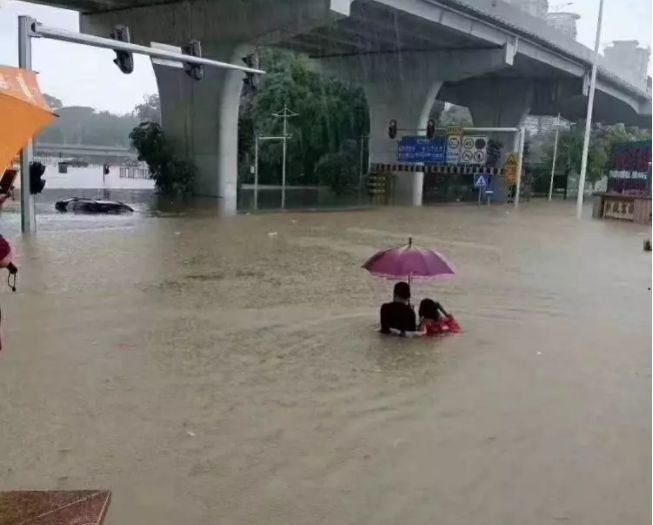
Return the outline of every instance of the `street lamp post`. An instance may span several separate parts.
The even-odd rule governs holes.
[[[598,65],[600,42],[602,26],[604,0],[600,0],[594,53],[589,91],[584,141],[577,199],[577,219],[582,218],[584,191],[588,161],[589,147],[591,132],[592,118]]]

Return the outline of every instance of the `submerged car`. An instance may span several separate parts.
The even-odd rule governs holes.
[[[55,202],[56,210],[63,213],[68,212],[94,214],[117,214],[134,212],[133,208],[122,202],[106,200],[100,200],[84,198],[71,198]]]

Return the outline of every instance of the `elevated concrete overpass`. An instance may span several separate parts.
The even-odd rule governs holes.
[[[193,38],[202,40],[206,56],[237,62],[255,45],[272,45],[309,53],[319,67],[365,87],[371,118],[370,162],[382,163],[394,160],[396,145],[385,137],[388,120],[395,117],[403,128],[424,128],[435,97],[469,107],[476,126],[517,126],[527,114],[558,114],[570,119],[584,118],[592,51],[531,16],[499,0],[228,0],[47,0],[42,3],[80,10],[83,31],[107,36],[116,24],[129,24],[135,42],[147,44],[152,41],[182,44]],[[197,188],[199,194],[223,197],[228,208],[235,206],[237,171],[237,119],[242,73],[209,70],[204,81],[196,84],[178,71],[155,67],[161,98],[164,125],[194,159],[201,173]],[[595,117],[604,123],[650,124],[651,94],[645,79],[635,86],[603,65],[599,68]],[[422,173],[401,175],[400,195],[406,202],[421,203]]]

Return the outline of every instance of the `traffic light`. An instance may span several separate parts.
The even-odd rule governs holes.
[[[433,139],[435,135],[436,129],[435,121],[433,119],[429,119],[427,126],[426,135],[429,140]]]
[[[258,68],[258,62],[257,58],[253,53],[242,58],[243,63],[249,68]],[[246,72],[245,75],[244,84],[252,89],[256,89],[256,74]]]
[[[184,63],[184,72],[193,79],[200,82],[204,77],[204,71],[203,66],[196,64]],[[202,57],[202,53],[201,42],[197,40],[191,40],[187,45],[182,47],[182,53],[188,55],[196,57]]]
[[[46,182],[42,178],[44,174],[46,167],[42,163],[38,162],[32,162],[29,167],[30,185],[30,194],[35,195],[40,193],[43,191]]]
[[[388,129],[388,135],[390,139],[395,139],[397,135],[397,122],[394,118],[389,122]]]
[[[121,71],[126,74],[130,74],[133,72],[134,68],[133,54],[129,52],[116,50],[116,57],[113,62],[118,66]],[[118,25],[111,34],[110,37],[115,40],[126,43],[130,43],[131,41],[129,27],[122,25]]]

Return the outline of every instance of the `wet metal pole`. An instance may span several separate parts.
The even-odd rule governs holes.
[[[550,201],[552,200],[552,196],[554,180],[555,170],[557,158],[558,144],[559,139],[560,119],[560,114],[558,114],[556,122],[556,128],[555,135],[553,156],[551,169],[550,184],[548,196],[548,200]]]
[[[288,118],[286,112],[287,107],[284,106],[283,142],[282,159],[282,184],[281,207],[283,209],[285,209],[286,194],[286,173],[287,151],[287,122]]]
[[[596,84],[602,23],[604,0],[600,0],[596,36],[589,91],[584,141],[577,199],[577,207],[576,214],[578,219],[582,218],[584,191],[588,161],[589,146],[590,142],[592,119],[594,101]]]
[[[283,118],[283,141],[282,164],[282,184],[281,207],[283,209],[285,208],[286,194],[286,173],[287,153],[288,127],[288,118],[298,117],[298,114],[292,111],[285,104],[282,112],[273,114],[274,117],[279,118]]]
[[[34,200],[30,190],[30,176],[29,178],[30,166],[33,155],[33,146],[31,138],[20,153],[21,191],[21,230],[24,235],[36,232],[36,226],[34,206]],[[18,36],[19,66],[22,70],[32,70],[31,35],[31,26],[33,19],[26,16],[20,16],[19,21]]]
[[[519,204],[521,191],[521,184],[524,155],[525,144],[526,128],[521,128],[519,132],[519,147],[517,164],[516,183],[516,188],[514,200],[514,206],[518,208]]]
[[[101,48],[140,54],[183,64],[193,64],[231,70],[240,71],[251,74],[266,74],[261,70],[190,55],[158,48],[144,46],[116,40],[44,26],[33,18],[26,16],[19,16],[18,42],[19,56],[19,67],[26,70],[32,70],[31,38],[44,38]],[[32,157],[32,140],[21,151],[21,227],[24,234],[35,232],[36,226],[33,198],[30,192],[29,167]]]
[[[258,211],[258,195],[259,173],[259,140],[258,136],[255,136],[255,158],[254,181],[254,209]]]

